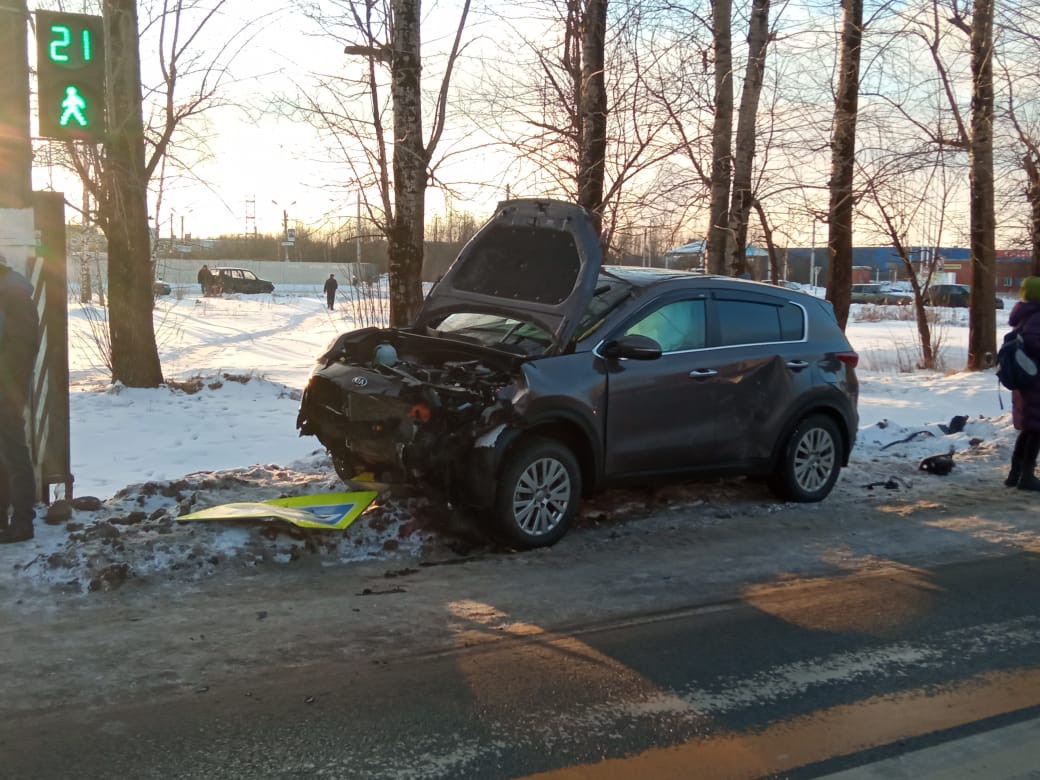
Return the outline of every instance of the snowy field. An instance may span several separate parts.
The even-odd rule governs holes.
[[[326,310],[322,294],[303,288],[266,295],[201,298],[195,288],[158,299],[155,315],[156,333],[167,387],[145,390],[112,387],[97,344],[102,309],[70,302],[71,439],[75,497],[96,496],[101,505],[50,523],[37,520],[37,540],[0,552],[0,584],[11,579],[75,593],[119,587],[126,579],[177,573],[201,577],[231,559],[249,564],[286,563],[317,551],[323,565],[383,555],[417,555],[445,542],[433,529],[439,510],[414,500],[376,506],[344,534],[329,532],[304,533],[289,527],[179,523],[175,518],[187,510],[221,503],[339,489],[339,483],[316,438],[299,438],[295,425],[299,398],[318,355],[335,336],[358,325],[351,311],[370,318],[371,307],[360,310],[345,297],[334,312]],[[852,466],[841,479],[863,480],[951,448],[970,457],[957,459],[960,470],[992,469],[1006,454],[1015,434],[1010,424],[1010,396],[1005,390],[1001,409],[994,372],[963,373],[967,338],[967,310],[940,310],[944,371],[912,371],[917,349],[914,322],[896,307],[853,307],[848,336],[860,356],[860,434]],[[948,436],[940,427],[959,414],[969,419],[964,431]],[[1003,333],[1012,301],[998,314],[998,331]]]

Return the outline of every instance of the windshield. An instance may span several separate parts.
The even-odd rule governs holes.
[[[474,312],[456,312],[446,316],[433,329],[437,335],[470,340],[486,346],[528,356],[542,355],[552,344],[552,335],[542,328],[530,322],[503,315]],[[630,295],[631,287],[627,282],[606,272],[601,272],[597,286],[576,330],[575,341],[580,341],[595,333],[614,309]]]
[[[471,312],[460,312],[447,315],[434,329],[437,334],[474,341],[486,346],[528,356],[540,354],[552,343],[551,334],[531,323],[500,315]]]
[[[605,320],[609,313],[630,295],[631,291],[630,285],[617,277],[601,272],[592,298],[576,330],[575,340],[580,341],[595,333]]]

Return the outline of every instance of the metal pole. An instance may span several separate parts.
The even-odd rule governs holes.
[[[360,190],[357,191],[357,211],[355,231],[356,233],[356,260],[357,266],[356,273],[360,279],[361,273],[360,265],[361,261],[361,197]]]
[[[0,251],[15,270],[26,273],[31,259],[35,256],[35,240],[32,201],[31,171],[32,159],[29,112],[29,78],[27,32],[28,13],[25,0],[0,0],[0,72],[5,76],[0,81]]]
[[[815,227],[816,221],[815,216],[813,216],[812,229],[812,243],[810,263],[810,285],[815,288],[816,284],[816,275],[815,252],[816,247],[815,244]]]
[[[30,138],[29,103],[29,80],[27,30],[28,13],[25,0],[3,0],[0,5],[0,71],[5,77],[0,80],[0,209],[31,209],[31,170],[32,154]],[[27,229],[31,236],[33,229],[31,224]]]

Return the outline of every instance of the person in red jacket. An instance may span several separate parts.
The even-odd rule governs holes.
[[[1005,486],[1028,490],[1040,490],[1040,481],[1035,474],[1037,458],[1040,453],[1040,381],[1022,390],[1014,390],[1012,394],[1013,425],[1019,432],[1013,451],[1010,471],[1005,481]],[[1020,291],[1021,300],[1015,304],[1009,316],[1009,325],[1021,333],[1026,354],[1040,361],[1040,277],[1030,276],[1022,281]]]
[[[31,376],[39,341],[39,323],[31,284],[20,274],[11,269],[0,255],[0,478],[7,477],[0,491],[0,543],[22,542],[33,538],[35,479],[27,441],[25,413],[29,403]],[[8,521],[8,509],[12,512]]]

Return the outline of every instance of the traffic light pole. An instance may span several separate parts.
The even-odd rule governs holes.
[[[10,266],[27,277],[34,284],[34,297],[43,327],[32,379],[27,430],[40,499],[48,502],[51,484],[64,483],[66,499],[72,499],[69,438],[67,324],[65,270],[64,198],[60,192],[32,193],[32,151],[29,114],[28,13],[26,0],[0,0],[0,108],[0,251]]]
[[[0,81],[0,251],[12,267],[24,273],[30,258],[34,256],[35,241],[32,204],[31,175],[32,154],[29,120],[29,82],[27,28],[28,13],[26,0],[0,0],[0,71],[4,76]]]

